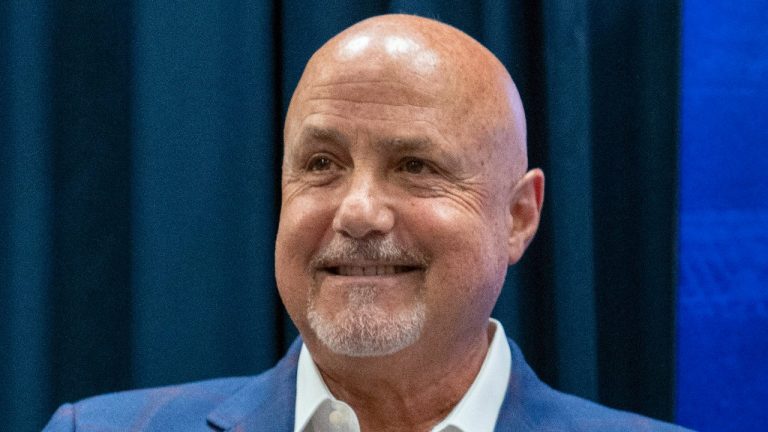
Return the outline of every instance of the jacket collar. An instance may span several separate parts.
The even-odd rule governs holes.
[[[249,380],[240,390],[220,404],[208,415],[207,420],[211,425],[221,430],[273,432],[292,430],[294,421],[296,382],[296,374],[299,354],[302,343],[301,338],[297,338],[291,345],[285,357],[280,360],[275,367]]]

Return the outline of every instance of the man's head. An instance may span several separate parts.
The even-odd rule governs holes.
[[[382,356],[409,350],[444,350],[483,333],[504,280],[507,266],[518,261],[537,229],[543,193],[543,174],[538,170],[527,171],[525,118],[517,90],[503,65],[484,47],[455,28],[428,19],[402,15],[386,15],[361,21],[329,41],[312,56],[293,96],[285,123],[281,213],[276,250],[276,277],[283,302],[311,350],[325,350],[341,356]]]

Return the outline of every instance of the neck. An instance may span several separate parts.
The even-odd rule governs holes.
[[[382,357],[356,358],[331,354],[324,350],[319,350],[317,358],[313,352],[313,357],[326,384],[333,395],[349,404],[355,411],[363,431],[428,431],[448,415],[468,390],[478,373],[486,356],[493,333],[492,325],[461,340],[451,339],[449,346],[442,346],[438,343],[419,342],[397,353]]]

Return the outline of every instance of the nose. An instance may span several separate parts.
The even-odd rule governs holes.
[[[386,234],[394,227],[394,213],[389,205],[383,185],[370,175],[357,175],[350,178],[350,183],[336,211],[333,222],[333,231],[355,238],[361,239],[368,236]]]

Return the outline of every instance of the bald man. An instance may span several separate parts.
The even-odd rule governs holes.
[[[400,15],[387,15],[364,20],[331,39],[312,56],[292,98],[285,123],[281,213],[275,251],[276,275],[280,296],[301,335],[278,366],[256,377],[227,379],[103,396],[61,407],[47,427],[49,431],[99,430],[160,431],[466,431],[664,431],[678,428],[640,416],[613,410],[552,390],[537,379],[499,322],[489,319],[509,266],[518,262],[538,228],[545,179],[541,170],[527,168],[525,119],[518,92],[503,65],[483,46],[457,29],[429,19]]]

